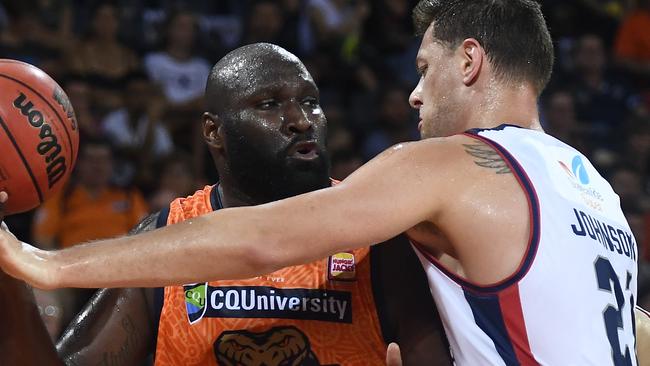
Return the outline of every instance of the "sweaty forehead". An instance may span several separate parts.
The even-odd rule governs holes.
[[[313,83],[313,79],[304,66],[297,57],[283,50],[270,50],[265,52],[244,53],[236,56],[226,65],[218,71],[220,81],[225,88],[235,91],[242,96],[253,94],[257,92],[261,89],[275,88],[279,88],[284,85],[294,83]]]

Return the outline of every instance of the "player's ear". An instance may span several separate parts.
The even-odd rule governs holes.
[[[463,41],[460,48],[461,56],[461,66],[463,82],[466,86],[472,85],[477,79],[483,66],[483,62],[485,61],[485,51],[477,40],[473,38],[468,38]]]
[[[223,124],[221,120],[218,115],[208,112],[204,112],[202,118],[203,116],[203,126],[202,130],[204,139],[208,145],[212,146],[213,148],[220,149],[224,148],[224,137]]]

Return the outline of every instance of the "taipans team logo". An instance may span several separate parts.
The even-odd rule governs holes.
[[[585,166],[582,160],[581,156],[577,155],[572,159],[571,166],[571,170],[563,161],[557,161],[570,178],[579,182],[583,185],[589,184],[590,180]]]
[[[184,285],[184,293],[188,319],[191,325],[197,322],[204,316],[206,311],[207,293],[208,283],[199,283],[201,284]]]
[[[312,350],[309,340],[305,334],[297,328],[292,326],[282,326],[272,328],[265,332],[256,333],[245,330],[227,331],[222,333],[212,346],[219,365],[232,366],[320,366],[320,362]]]

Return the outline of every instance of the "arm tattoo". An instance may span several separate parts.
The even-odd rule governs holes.
[[[125,340],[117,352],[110,351],[108,352],[104,352],[98,365],[105,366],[117,366],[128,365],[133,358],[133,353],[138,352],[137,349],[141,342],[143,341],[142,336],[134,323],[133,319],[127,314],[121,321],[121,326],[124,332]]]
[[[498,153],[489,146],[482,143],[477,143],[475,144],[463,144],[467,153],[475,158],[474,163],[479,166],[492,169],[495,169],[497,174],[509,174],[511,171],[508,165]]]

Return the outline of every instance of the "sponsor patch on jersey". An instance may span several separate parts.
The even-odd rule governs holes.
[[[356,279],[356,268],[355,257],[353,253],[349,252],[342,252],[333,255],[329,257],[328,266],[328,276],[329,280],[351,281]]]
[[[268,318],[314,320],[342,323],[352,323],[352,301],[350,292],[333,290],[294,288],[287,289],[262,286],[236,286],[214,287],[202,283],[190,286],[185,286],[185,296],[189,323],[193,324],[203,318]]]
[[[208,284],[206,283],[201,283],[199,284],[184,285],[184,293],[188,319],[191,325],[197,322],[204,316],[206,309],[207,292]]]

